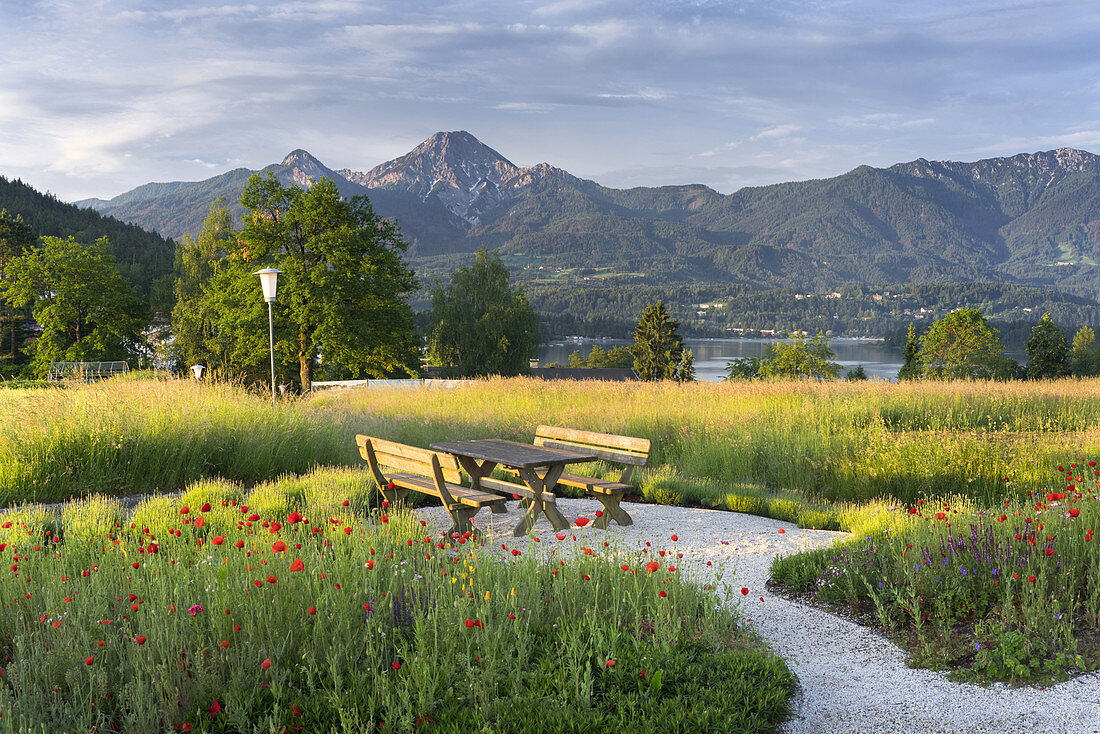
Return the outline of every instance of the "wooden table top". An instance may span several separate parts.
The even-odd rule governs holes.
[[[502,439],[479,439],[475,440],[433,443],[429,446],[431,450],[467,457],[477,460],[494,462],[504,466],[522,469],[596,461],[599,457],[595,454],[586,452],[536,446]]]

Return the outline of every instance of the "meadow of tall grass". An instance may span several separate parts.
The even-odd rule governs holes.
[[[998,383],[975,382],[869,383],[753,382],[718,384],[543,382],[521,378],[481,380],[453,389],[367,389],[324,393],[271,406],[266,398],[229,385],[131,378],[57,391],[9,391],[0,407],[0,503],[63,499],[97,492],[115,495],[174,490],[205,476],[250,483],[320,465],[359,464],[352,436],[365,433],[422,446],[441,440],[492,436],[530,441],[539,422],[648,437],[653,445],[650,467],[636,474],[640,495],[649,501],[721,507],[773,515],[815,527],[846,527],[846,503],[912,501],[928,495],[962,495],[986,505],[1044,489],[1052,466],[1100,448],[1100,380]]]
[[[521,549],[433,531],[408,510],[378,507],[361,469],[323,469],[246,488],[224,480],[195,482],[181,497],[150,497],[128,515],[117,502],[98,496],[50,511],[38,505],[0,517],[0,550],[5,557],[0,596],[0,732],[176,731],[243,732],[488,731],[532,732],[649,731],[772,731],[785,716],[795,681],[786,666],[742,627],[720,570],[706,587],[690,583],[657,548],[632,552],[560,533]]]

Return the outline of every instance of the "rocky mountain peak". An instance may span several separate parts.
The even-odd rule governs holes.
[[[306,150],[296,149],[287,155],[283,160],[281,165],[285,170],[277,175],[284,183],[291,182],[308,189],[315,180],[322,178],[331,178],[335,179],[337,175]]]
[[[384,163],[364,173],[343,170],[338,172],[349,180],[367,187],[396,190],[414,193],[423,201],[435,196],[446,208],[472,225],[478,225],[484,216],[510,197],[502,191],[502,183],[521,170],[497,152],[466,131],[437,132],[403,156]]]

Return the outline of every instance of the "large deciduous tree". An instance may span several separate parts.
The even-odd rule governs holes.
[[[235,281],[251,278],[254,301],[261,301],[258,279],[250,272],[269,265],[281,270],[275,307],[280,329],[280,351],[289,351],[297,362],[302,391],[310,391],[315,359],[321,356],[346,368],[351,374],[376,377],[415,374],[420,362],[414,315],[407,300],[417,287],[414,275],[400,256],[407,248],[396,225],[377,216],[365,196],[344,200],[330,179],[317,180],[307,191],[296,185],[284,186],[270,173],[265,177],[252,175],[239,201],[248,211],[231,267]],[[216,294],[224,298],[233,294]]]
[[[198,239],[185,233],[176,250],[174,294],[175,302],[171,315],[173,337],[172,354],[179,367],[186,368],[194,364],[203,364],[213,373],[225,372],[228,360],[224,350],[218,350],[219,314],[210,307],[212,299],[207,286],[229,266],[228,255],[236,248],[237,234],[233,227],[233,217],[223,199],[219,199],[211,206]]]
[[[462,267],[453,273],[449,287],[437,282],[432,290],[429,320],[428,355],[431,364],[444,367],[448,373],[457,376],[518,375],[526,372],[540,342],[537,316],[527,300],[522,288],[510,286],[508,272],[498,256],[482,250],[478,252],[472,265]]]
[[[769,346],[761,362],[760,373],[762,377],[797,378],[809,378],[819,380],[838,380],[841,365],[832,361],[833,353],[824,334],[820,333],[810,338],[801,333],[791,334],[790,342],[778,342]]]
[[[21,215],[11,215],[5,210],[0,210],[0,345],[3,341],[4,321],[10,321],[10,358],[14,360],[16,356],[16,325],[18,321],[15,310],[10,301],[4,294],[4,283],[9,280],[9,264],[33,247],[35,238],[32,228],[22,220]]]
[[[52,361],[81,361],[136,360],[144,344],[142,330],[148,320],[148,307],[119,273],[116,262],[108,251],[106,237],[91,245],[84,245],[71,238],[42,237],[40,246],[11,261],[8,267],[10,279],[6,289],[8,298],[17,308],[31,308],[33,317],[42,328],[40,336],[26,350],[33,355],[32,370],[37,376],[46,376]]]
[[[1028,377],[1032,379],[1051,379],[1065,376],[1068,372],[1069,348],[1064,334],[1053,321],[1049,313],[1045,313],[1040,322],[1034,327],[1025,347],[1029,360],[1026,371]]]
[[[679,322],[670,318],[663,301],[648,305],[640,317],[634,333],[635,342],[631,350],[634,357],[634,371],[642,381],[652,381],[677,378],[677,369],[681,364],[684,349],[682,339],[678,332]]]
[[[952,312],[935,322],[927,334],[922,337],[920,356],[923,377],[942,379],[993,379],[1004,367],[1003,346],[1000,340],[999,331],[989,326],[978,309],[964,308]]]

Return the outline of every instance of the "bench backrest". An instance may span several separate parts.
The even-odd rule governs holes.
[[[643,466],[648,463],[651,442],[647,439],[551,426],[541,425],[537,428],[534,445],[552,448],[572,449],[580,448],[595,454],[605,461],[632,466]]]
[[[363,435],[357,435],[356,440],[362,457],[372,464],[372,471],[375,464],[399,471],[433,477],[432,459],[435,458],[442,471],[444,480],[452,484],[459,484],[461,479],[460,468],[456,457],[450,454],[440,453],[421,448]]]

